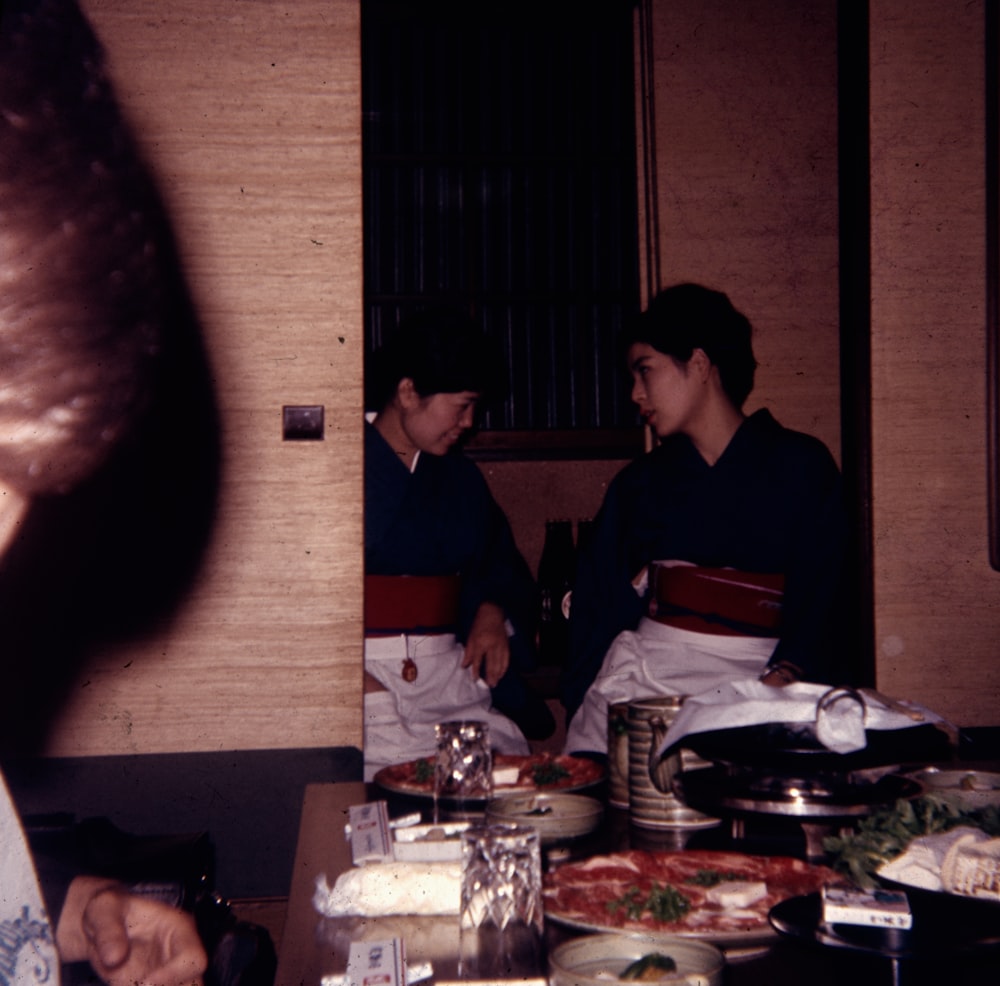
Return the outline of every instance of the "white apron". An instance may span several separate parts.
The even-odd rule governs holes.
[[[700,694],[723,684],[760,675],[774,651],[779,638],[702,633],[671,626],[643,617],[636,631],[621,632],[611,644],[598,674],[568,726],[565,750],[569,753],[585,751],[603,753],[608,751],[607,728],[608,706],[654,696]]]
[[[515,723],[492,708],[490,687],[480,678],[474,680],[469,669],[460,666],[465,649],[452,634],[400,635],[388,637],[367,637],[365,643],[365,669],[388,690],[364,695],[364,779],[368,782],[381,767],[436,754],[434,723],[452,720],[479,720],[489,723],[491,744],[495,751],[507,754],[525,755],[529,753],[529,744]],[[410,682],[403,676],[404,663],[408,658],[416,668],[416,679]]]

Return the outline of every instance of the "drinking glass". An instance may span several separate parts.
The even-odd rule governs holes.
[[[543,910],[540,842],[537,830],[528,825],[473,824],[462,833],[462,869],[460,918],[461,934],[460,956],[463,974],[489,979],[493,977],[510,978],[516,969],[531,973],[542,967]]]
[[[434,778],[434,807],[435,821],[439,821],[439,798],[454,804],[453,814],[460,814],[473,807],[469,802],[484,802],[492,796],[492,753],[490,745],[488,724],[480,721],[452,721],[435,724],[437,751]],[[477,806],[482,811],[482,803]]]

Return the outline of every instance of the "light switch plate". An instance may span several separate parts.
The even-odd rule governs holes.
[[[282,409],[282,436],[284,441],[322,440],[324,436],[324,407],[320,405],[284,405]]]

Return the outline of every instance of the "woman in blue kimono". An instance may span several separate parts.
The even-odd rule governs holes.
[[[825,682],[836,676],[835,620],[844,567],[846,526],[840,473],[829,451],[818,439],[781,427],[766,409],[746,416],[741,409],[753,386],[755,367],[749,322],[722,293],[684,283],[663,291],[635,322],[628,340],[627,362],[634,381],[632,398],[659,443],[647,454],[625,467],[608,488],[589,546],[580,559],[571,608],[571,661],[561,687],[568,718],[567,751],[607,753],[607,705],[657,694],[691,695],[724,682],[752,677],[777,685],[800,679]]]
[[[365,615],[366,622],[365,773],[369,779],[380,766],[434,753],[434,723],[462,718],[488,721],[495,750],[525,755],[529,744],[513,716],[530,732],[551,730],[551,715],[543,703],[528,693],[518,673],[533,666],[536,589],[530,571],[516,547],[510,527],[476,465],[456,451],[460,439],[472,427],[477,403],[488,387],[492,367],[481,336],[468,319],[447,311],[428,311],[411,317],[373,358],[368,372],[368,406],[379,409],[365,428]]]

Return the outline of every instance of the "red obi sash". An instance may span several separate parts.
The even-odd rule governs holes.
[[[650,566],[652,589],[650,603],[650,617],[663,624],[700,632],[730,635],[779,636],[784,583],[783,574],[750,573],[731,569],[654,563]]]
[[[374,635],[422,632],[427,633],[439,633],[454,632],[458,621],[460,576],[390,576],[366,575],[364,582],[364,617],[366,634]]]

